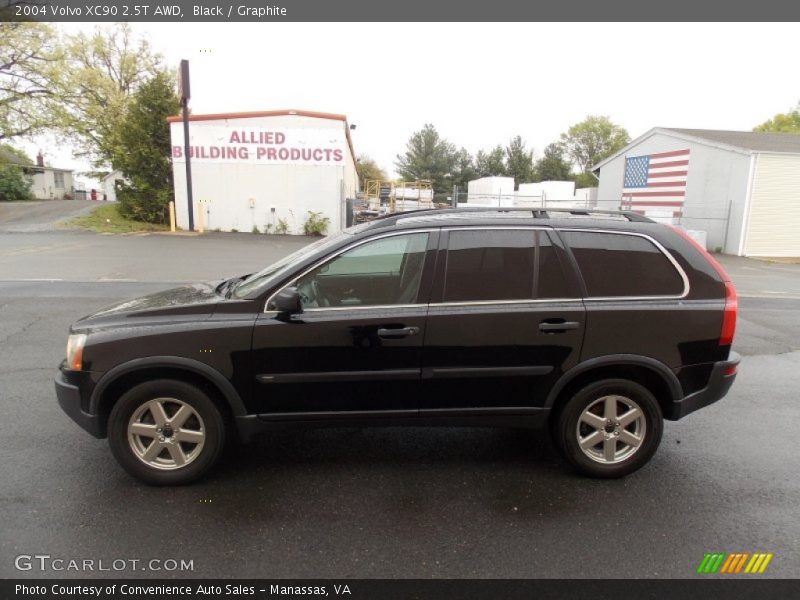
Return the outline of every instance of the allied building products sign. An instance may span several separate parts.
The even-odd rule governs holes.
[[[346,154],[346,140],[343,132],[331,129],[289,128],[285,129],[241,127],[192,123],[190,127],[190,156],[193,162],[211,163],[284,164],[343,165]],[[174,162],[184,162],[184,151],[183,132],[179,124],[172,124],[172,157]]]

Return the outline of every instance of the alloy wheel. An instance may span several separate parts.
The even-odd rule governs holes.
[[[643,443],[646,433],[646,422],[644,413],[639,405],[630,398],[619,395],[608,395],[596,399],[583,410],[578,420],[576,433],[580,449],[589,459],[602,464],[617,464],[626,460],[636,453]]]
[[[202,417],[188,404],[175,398],[155,398],[140,405],[130,418],[127,429],[129,445],[135,456],[150,467],[162,470],[174,470],[184,467],[194,461],[200,454],[205,442],[205,429]]]

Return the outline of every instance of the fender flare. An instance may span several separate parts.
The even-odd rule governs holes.
[[[558,396],[565,387],[579,375],[597,367],[616,366],[637,366],[646,368],[661,377],[668,386],[671,396],[671,401],[675,403],[680,402],[683,397],[682,387],[676,375],[667,365],[653,358],[629,354],[617,354],[593,358],[580,363],[564,373],[552,388],[546,400],[545,407],[551,409]]]
[[[188,358],[171,356],[151,356],[143,358],[134,359],[118,365],[106,372],[97,383],[91,394],[89,402],[89,413],[99,415],[100,401],[107,388],[122,376],[139,370],[156,367],[173,367],[194,373],[203,377],[219,389],[235,417],[248,414],[245,406],[238,393],[230,381],[217,370],[202,362]]]

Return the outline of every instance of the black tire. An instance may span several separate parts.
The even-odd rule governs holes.
[[[558,415],[553,432],[556,446],[569,463],[580,472],[591,477],[604,478],[619,478],[634,472],[647,463],[659,446],[663,430],[663,416],[658,402],[648,389],[637,383],[623,379],[606,379],[588,385],[568,400]],[[601,409],[600,400],[610,396],[617,396],[623,398],[614,404],[621,412],[625,412],[625,402],[632,401],[641,410],[642,419],[623,427],[614,427],[613,422],[609,427],[614,431],[597,430],[601,438],[598,445],[586,451],[582,450],[579,443],[579,421],[585,410],[593,405]],[[624,435],[627,428],[630,433],[638,426],[643,433],[640,444],[633,451],[634,443],[624,444],[614,441],[612,448],[620,448],[620,457],[613,459],[619,462],[603,462],[605,458],[594,454],[602,454],[605,444],[602,438],[606,433],[613,437],[616,431]],[[594,433],[588,424],[582,423],[580,428],[589,428],[583,439],[588,439],[590,433]],[[613,449],[608,456],[616,456]],[[625,452],[631,452],[626,457]]]
[[[222,415],[209,396],[193,385],[177,380],[162,379],[145,382],[130,389],[115,403],[110,414],[108,424],[108,435],[111,451],[121,466],[131,475],[150,485],[183,485],[197,480],[210,470],[218,460],[225,444],[225,425]],[[157,398],[176,399],[175,403],[165,402],[167,417],[170,410],[186,403],[194,412],[190,425],[205,435],[201,447],[193,443],[181,444],[182,448],[190,448],[189,452],[181,452],[182,455],[192,457],[182,466],[156,468],[145,462],[145,457],[140,458],[129,439],[129,423],[137,411],[147,410],[144,405]],[[164,447],[164,451],[159,453],[157,460],[171,461],[172,449]],[[153,419],[146,411],[145,418]],[[170,429],[169,437],[176,434]],[[151,443],[156,443],[159,439],[153,438]],[[142,437],[144,441],[150,438]],[[196,455],[192,449],[197,449]]]

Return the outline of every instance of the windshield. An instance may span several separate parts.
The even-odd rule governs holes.
[[[348,229],[347,233],[343,232],[333,236],[325,237],[313,243],[303,247],[293,253],[286,256],[262,270],[250,276],[236,285],[232,292],[232,296],[236,298],[244,298],[252,292],[260,287],[270,279],[281,276],[291,265],[316,252],[322,250],[327,247],[336,245],[343,237],[350,237]]]

